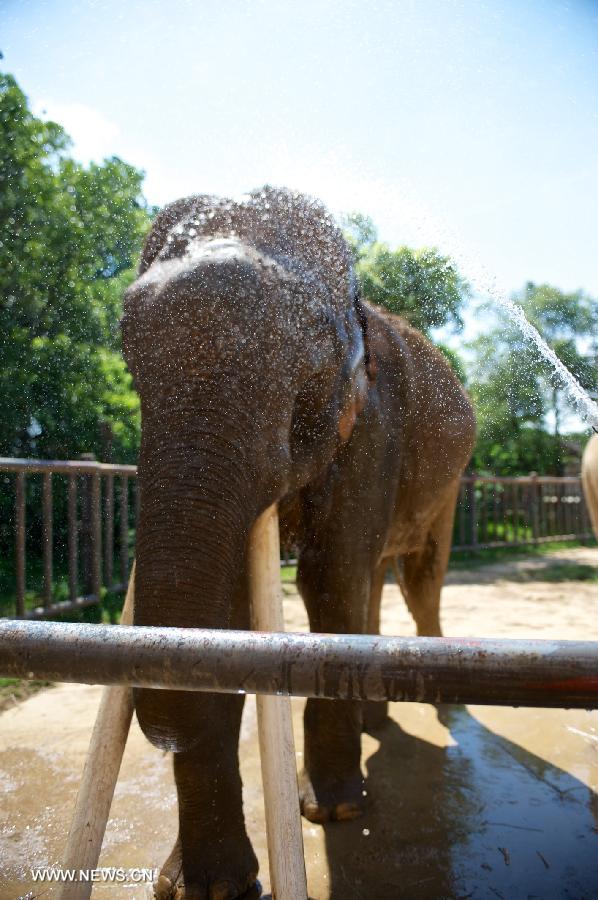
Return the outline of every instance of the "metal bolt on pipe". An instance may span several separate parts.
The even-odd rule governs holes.
[[[75,624],[5,620],[0,623],[0,674],[4,676],[165,689],[276,694],[335,699],[380,700],[598,709],[598,642],[577,641],[383,637],[370,635],[330,635]]]

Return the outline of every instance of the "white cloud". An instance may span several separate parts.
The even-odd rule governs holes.
[[[55,121],[63,127],[73,142],[71,153],[74,158],[86,165],[91,161],[98,163],[105,158],[116,155],[145,172],[144,193],[151,203],[161,205],[189,192],[177,169],[173,170],[166,167],[144,147],[139,146],[123,133],[117,124],[93,107],[80,103],[61,103],[45,99],[41,99],[32,103],[33,113],[43,119]]]
[[[91,161],[100,162],[103,158],[113,155],[120,136],[119,127],[93,108],[81,103],[57,103],[40,99],[32,105],[34,114],[46,120],[50,119],[61,125],[73,140],[73,155],[85,165]]]

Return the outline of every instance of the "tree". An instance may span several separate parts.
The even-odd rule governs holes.
[[[562,416],[567,404],[563,389],[549,365],[507,317],[499,314],[498,323],[486,334],[479,337],[468,346],[473,355],[469,388],[476,410],[478,425],[478,438],[473,463],[475,468],[505,475],[526,473],[533,470],[546,474],[562,474],[566,452],[561,433]],[[597,379],[596,333],[598,324],[598,308],[596,302],[581,292],[565,293],[552,286],[528,284],[513,299],[521,304],[526,314],[561,360],[580,380],[584,387],[591,388]],[[546,429],[549,416],[555,422],[551,432]]]
[[[101,422],[111,422],[115,436],[115,450],[120,461],[135,459],[138,444],[139,426],[138,402],[120,354],[119,319],[122,290],[131,279],[142,239],[149,226],[150,212],[141,194],[143,174],[116,157],[86,168],[68,157],[69,138],[58,124],[37,119],[28,108],[27,100],[12,76],[0,73],[0,454],[68,458],[84,451],[101,452]]]
[[[386,244],[379,241],[375,227],[371,219],[355,212],[344,219],[345,235],[353,251],[356,262],[356,270],[364,297],[369,301],[403,316],[415,327],[429,335],[432,329],[444,326],[461,327],[460,308],[470,289],[459,274],[454,262],[434,248],[415,249],[405,246],[393,250]]]
[[[579,381],[586,390],[595,390],[598,382],[598,302],[581,291],[566,293],[550,285],[528,282],[522,291],[512,298],[521,305],[528,319],[538,330],[559,358]],[[569,405],[561,382],[555,375],[550,365],[540,360],[543,365],[544,378],[540,381],[539,387],[544,393],[547,408],[553,419],[553,431],[557,444],[560,440],[562,415]]]

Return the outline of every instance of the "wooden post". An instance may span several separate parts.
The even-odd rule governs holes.
[[[98,472],[94,472],[91,476],[90,506],[91,520],[91,547],[92,551],[91,566],[91,574],[92,592],[97,598],[98,603],[101,603],[102,565],[102,538],[101,515],[101,480]]]
[[[272,893],[273,900],[307,900],[307,890],[291,711],[290,698],[284,697],[258,695],[256,699],[268,847]],[[252,627],[259,631],[284,631],[284,625],[280,581],[280,552],[277,507],[272,505],[257,520],[252,529],[249,542],[249,576],[252,611]]]
[[[513,516],[513,539],[515,544],[519,544],[519,494],[518,483],[514,480],[512,484],[512,494]]]
[[[83,474],[82,479],[81,529],[82,593],[87,596],[94,593],[93,560],[93,533],[92,510],[92,474]],[[96,461],[94,454],[81,454],[80,459],[85,462]]]
[[[487,482],[483,481],[481,486],[482,488],[482,515],[481,519],[482,537],[482,541],[484,544],[488,543],[488,497]]]
[[[499,530],[498,526],[499,522],[498,507],[498,483],[495,477],[492,481],[492,515],[493,537],[493,541],[496,542],[499,540],[498,534]]]
[[[123,585],[126,583],[128,575],[128,530],[129,526],[128,522],[129,518],[128,493],[128,479],[126,475],[122,475],[120,483],[120,577]]]
[[[478,520],[476,489],[476,475],[472,471],[470,478],[469,486],[470,494],[470,514],[471,518],[470,523],[470,539],[472,548],[475,552],[478,542]]]
[[[114,476],[111,474],[107,474],[104,481],[105,487],[104,510],[104,582],[106,587],[110,590],[113,583],[114,530]]]
[[[77,513],[77,482],[75,474],[69,474],[68,479],[68,566],[69,590],[69,599],[73,602],[77,599],[78,575],[78,536]]]
[[[52,497],[52,474],[49,472],[44,472],[43,476],[42,499],[43,523],[43,602],[46,609],[52,604],[52,581],[53,559],[53,520]]]
[[[96,870],[117,779],[129,731],[133,710],[132,690],[128,687],[105,687],[103,692],[90,743],[62,863],[63,869]],[[88,900],[92,887],[92,882],[63,883],[58,894],[58,900]],[[130,579],[121,618],[121,625],[133,625],[135,563],[133,563]]]
[[[26,565],[26,503],[25,472],[17,472],[16,479],[15,512],[16,528],[16,614],[19,619],[25,615],[25,601],[26,579],[25,571]]]

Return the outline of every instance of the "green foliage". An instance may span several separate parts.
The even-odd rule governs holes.
[[[596,542],[592,540],[582,542],[573,540],[571,541],[548,541],[543,544],[514,546],[510,545],[500,547],[471,549],[460,551],[452,551],[449,564],[449,570],[470,570],[526,557],[541,558],[560,551],[575,548],[584,548],[590,546],[596,546]]]
[[[464,359],[457,350],[441,342],[436,341],[436,347],[444,356],[449,363],[455,374],[464,386],[467,384],[467,367]]]
[[[478,424],[478,439],[472,465],[475,469],[503,475],[524,474],[532,470],[544,474],[562,475],[567,464],[574,461],[570,447],[561,437],[561,420],[567,405],[560,382],[556,381],[552,369],[509,320],[500,317],[497,324],[486,334],[479,337],[469,345],[473,358],[469,390],[476,409]],[[575,374],[586,389],[594,389],[598,379],[598,358],[596,340],[598,332],[598,303],[580,291],[567,294],[552,286],[528,284],[513,300],[521,304],[526,314],[565,365]],[[547,416],[555,423],[550,433],[546,427]]]
[[[434,328],[445,326],[461,327],[460,308],[469,291],[467,284],[461,277],[453,261],[443,255],[435,248],[414,249],[403,245],[394,251],[386,244],[378,241],[375,227],[370,219],[360,214],[354,213],[344,219],[345,235],[354,253],[357,272],[363,295],[369,301],[403,316],[415,327],[427,334]]]
[[[119,321],[122,290],[132,279],[142,238],[149,226],[149,211],[141,195],[143,174],[116,157],[86,168],[68,157],[69,139],[59,125],[37,119],[29,110],[26,98],[11,75],[0,74],[0,453],[4,455],[70,458],[86,450],[101,455],[101,421],[113,423],[115,455],[120,461],[135,460],[139,431],[138,403],[119,351]]]

